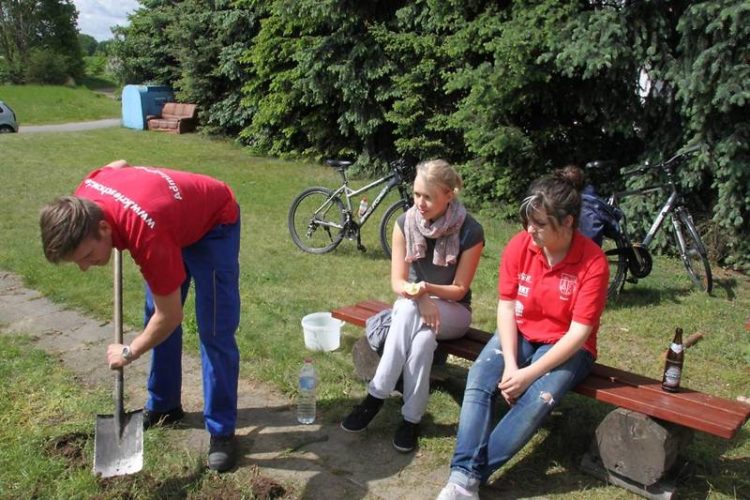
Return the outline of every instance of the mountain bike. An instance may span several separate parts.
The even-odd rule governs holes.
[[[694,146],[679,152],[667,160],[653,165],[646,163],[621,173],[626,177],[636,175],[652,170],[659,170],[664,176],[667,183],[647,186],[642,188],[612,193],[606,201],[606,207],[617,222],[604,233],[604,241],[602,247],[610,263],[610,281],[608,293],[610,297],[617,295],[623,287],[629,272],[631,278],[626,280],[635,282],[639,279],[647,277],[652,272],[653,262],[649,249],[657,232],[667,217],[671,216],[674,238],[679,254],[689,276],[695,286],[710,294],[713,284],[712,274],[705,247],[697,230],[676,182],[675,169],[690,155],[698,150],[700,146]],[[632,241],[628,233],[626,216],[619,206],[620,200],[630,196],[644,195],[665,190],[669,195],[657,213],[648,232],[641,242]],[[591,162],[586,165],[587,168],[598,168],[607,162]]]
[[[416,170],[402,159],[391,163],[389,173],[358,189],[351,189],[346,171],[351,165],[352,161],[326,160],[327,164],[338,171],[343,182],[335,191],[325,187],[317,186],[308,188],[295,197],[291,204],[288,215],[288,227],[293,241],[302,251],[318,254],[330,252],[338,246],[344,238],[356,240],[359,251],[367,251],[361,241],[361,230],[388,194],[396,188],[401,198],[386,209],[381,219],[379,231],[382,250],[390,259],[391,251],[391,236],[396,219],[414,203],[409,191]],[[373,201],[362,215],[355,218],[351,200],[380,185],[384,185]]]

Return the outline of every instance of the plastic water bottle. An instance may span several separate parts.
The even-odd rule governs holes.
[[[363,217],[367,211],[368,207],[369,207],[367,197],[363,197],[360,202],[358,212],[359,219],[362,220]]]
[[[297,416],[298,422],[304,424],[310,424],[314,423],[316,415],[316,394],[317,378],[314,366],[311,358],[306,358],[300,372],[298,387]]]

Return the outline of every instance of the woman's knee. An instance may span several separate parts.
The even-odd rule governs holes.
[[[408,316],[419,316],[420,312],[416,301],[410,299],[400,298],[395,301],[393,308],[393,314],[403,315]]]
[[[502,354],[488,353],[483,352],[475,361],[468,373],[466,387],[467,391],[473,389],[481,390],[487,392],[494,392],[499,382],[502,375],[504,365],[502,361]]]

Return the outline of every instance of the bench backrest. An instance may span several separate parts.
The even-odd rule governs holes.
[[[162,117],[167,118],[171,117],[178,118],[194,118],[197,105],[188,103],[166,102],[161,113]]]

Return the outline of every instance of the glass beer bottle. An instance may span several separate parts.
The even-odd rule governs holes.
[[[684,347],[682,338],[683,330],[678,327],[675,332],[674,338],[667,353],[662,384],[662,389],[669,392],[677,392],[679,389],[684,358]]]

